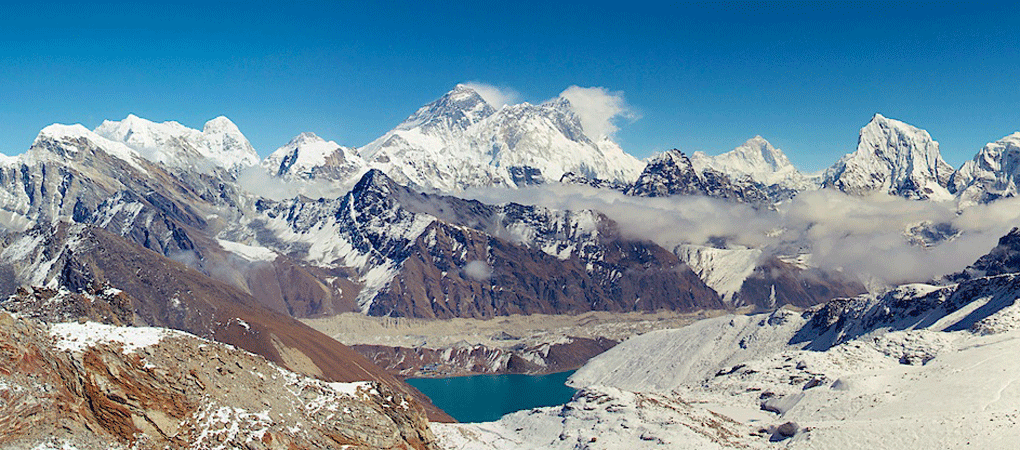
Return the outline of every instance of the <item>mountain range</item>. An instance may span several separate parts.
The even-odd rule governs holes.
[[[967,269],[932,284],[868,293],[866,281],[837,265],[814,265],[809,243],[773,228],[764,233],[782,238],[777,246],[748,246],[718,234],[677,245],[643,235],[599,209],[542,206],[531,202],[485,202],[464,197],[481,190],[542,195],[542,187],[600,196],[631,205],[685,199],[719,203],[765,215],[779,211],[809,191],[840,192],[867,200],[891,197],[951,204],[957,211],[1015,196],[1020,133],[989,144],[956,172],[940,157],[938,145],[925,130],[876,114],[861,131],[856,149],[818,176],[800,173],[782,152],[758,135],[722,156],[669,150],[642,162],[626,153],[607,136],[590,137],[571,102],[561,97],[542,104],[490,105],[470,87],[460,85],[363,148],[346,147],[304,132],[263,160],[236,126],[221,116],[195,131],[175,122],[155,123],[132,115],[90,130],[78,124],[44,127],[27,152],[0,161],[0,303],[26,343],[8,352],[40,355],[67,378],[49,380],[61,394],[52,404],[99,398],[94,383],[63,382],[70,378],[101,376],[105,366],[92,364],[96,355],[121,368],[108,348],[67,356],[39,336],[57,331],[46,323],[100,322],[108,325],[169,328],[248,351],[289,372],[333,383],[370,382],[395,396],[370,395],[357,405],[381,425],[352,443],[384,442],[393,447],[431,448],[431,436],[419,426],[425,416],[434,421],[452,420],[415,389],[355,351],[298,320],[349,313],[426,319],[491,318],[510,315],[651,312],[771,312],[800,350],[829,350],[880,328],[957,330],[999,324],[987,319],[1004,300],[978,304],[988,293],[1013,292],[1016,232],[1004,237],[997,249]],[[163,418],[170,413],[181,427],[196,410],[144,404],[111,391],[102,410],[79,411],[74,427],[106,430],[128,446],[136,430],[172,437]],[[925,249],[958,239],[964,232],[940,223],[919,223],[896,238]],[[392,371],[418,370],[400,364],[412,350],[375,347],[367,350]],[[612,346],[612,342],[583,340],[585,358]],[[394,415],[386,411],[395,397],[408,401],[414,412]],[[134,365],[118,383],[132,385],[146,367]],[[609,396],[641,404],[619,383]],[[275,430],[282,440],[315,446],[291,433]],[[777,311],[786,307],[808,310],[801,320]],[[442,351],[421,356],[421,364],[443,360]],[[186,398],[222,393],[185,388]],[[316,396],[336,397],[335,392],[316,384]],[[308,196],[314,185],[337,195]],[[262,195],[269,183],[288,195]],[[233,353],[222,357],[243,365],[251,362]],[[576,399],[599,404],[602,393]],[[675,399],[655,396],[654,400],[673,406]],[[259,386],[281,393],[287,386]],[[538,359],[524,369],[549,365]],[[924,353],[899,355],[910,361]],[[187,348],[205,345],[185,339]],[[329,429],[315,428],[324,440]]]

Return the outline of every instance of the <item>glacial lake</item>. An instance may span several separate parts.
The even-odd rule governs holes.
[[[423,378],[407,379],[406,381],[429,397],[435,405],[442,409],[459,422],[487,422],[497,420],[507,413],[539,407],[560,405],[570,401],[576,390],[564,384],[573,371],[544,375],[524,375],[516,374],[494,375],[480,375],[445,378]]]

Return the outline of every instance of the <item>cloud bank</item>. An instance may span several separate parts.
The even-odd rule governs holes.
[[[622,92],[613,92],[601,87],[591,87],[585,88],[574,85],[567,88],[559,96],[569,101],[574,112],[579,117],[582,127],[587,135],[593,138],[611,137],[618,130],[617,121],[621,119],[631,121],[638,120],[638,115],[626,102]]]
[[[957,212],[955,204],[912,201],[888,196],[856,197],[830,190],[807,192],[780,206],[777,211],[757,211],[745,205],[704,197],[640,198],[625,196],[617,192],[572,185],[547,185],[516,190],[478,189],[467,192],[467,196],[488,203],[516,202],[560,209],[591,209],[601,212],[618,223],[625,236],[637,239],[649,239],[670,250],[684,243],[703,245],[722,242],[731,247],[750,247],[763,249],[765,255],[788,256],[809,253],[812,265],[855,275],[868,285],[875,286],[927,281],[962,269],[990,250],[1001,236],[1020,223],[1020,199],[1007,199]],[[944,229],[960,231],[954,239],[922,245],[917,242],[918,230],[939,225]]]

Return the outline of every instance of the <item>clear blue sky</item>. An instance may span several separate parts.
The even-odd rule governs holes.
[[[515,89],[525,101],[538,102],[555,96],[569,85],[598,86],[622,93],[641,119],[622,125],[616,136],[625,149],[639,157],[672,147],[720,153],[759,133],[783,149],[802,170],[821,169],[854,148],[858,131],[876,111],[926,129],[941,143],[945,157],[956,167],[986,143],[1020,129],[1020,7],[961,3],[803,2],[682,3],[657,7],[639,2],[510,2],[506,5],[420,1],[383,7],[367,2],[242,2],[160,3],[91,1],[82,3],[8,4],[0,15],[0,151],[13,155],[27,149],[39,129],[51,123],[81,123],[92,129],[104,119],[120,119],[131,113],[156,121],[175,120],[197,129],[212,116],[225,115],[235,121],[263,156],[305,130],[348,146],[361,146],[382,134],[417,109],[465,80]]]

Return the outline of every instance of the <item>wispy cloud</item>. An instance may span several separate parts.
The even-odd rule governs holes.
[[[518,103],[521,95],[513,89],[505,87],[499,87],[477,81],[469,81],[461,84],[475,91],[488,103],[493,107],[497,109],[505,105],[510,105]]]
[[[582,127],[587,135],[594,138],[611,137],[618,129],[618,121],[622,119],[631,122],[639,118],[638,114],[625,102],[623,92],[609,90],[603,87],[580,87],[575,85],[567,88],[559,96],[569,101],[575,114],[579,117]]]
[[[334,198],[342,196],[351,189],[361,176],[352,177],[344,182],[312,180],[297,180],[289,181],[274,177],[262,166],[252,166],[241,170],[237,180],[240,187],[246,191],[271,200],[282,200],[301,195],[312,198]]]

